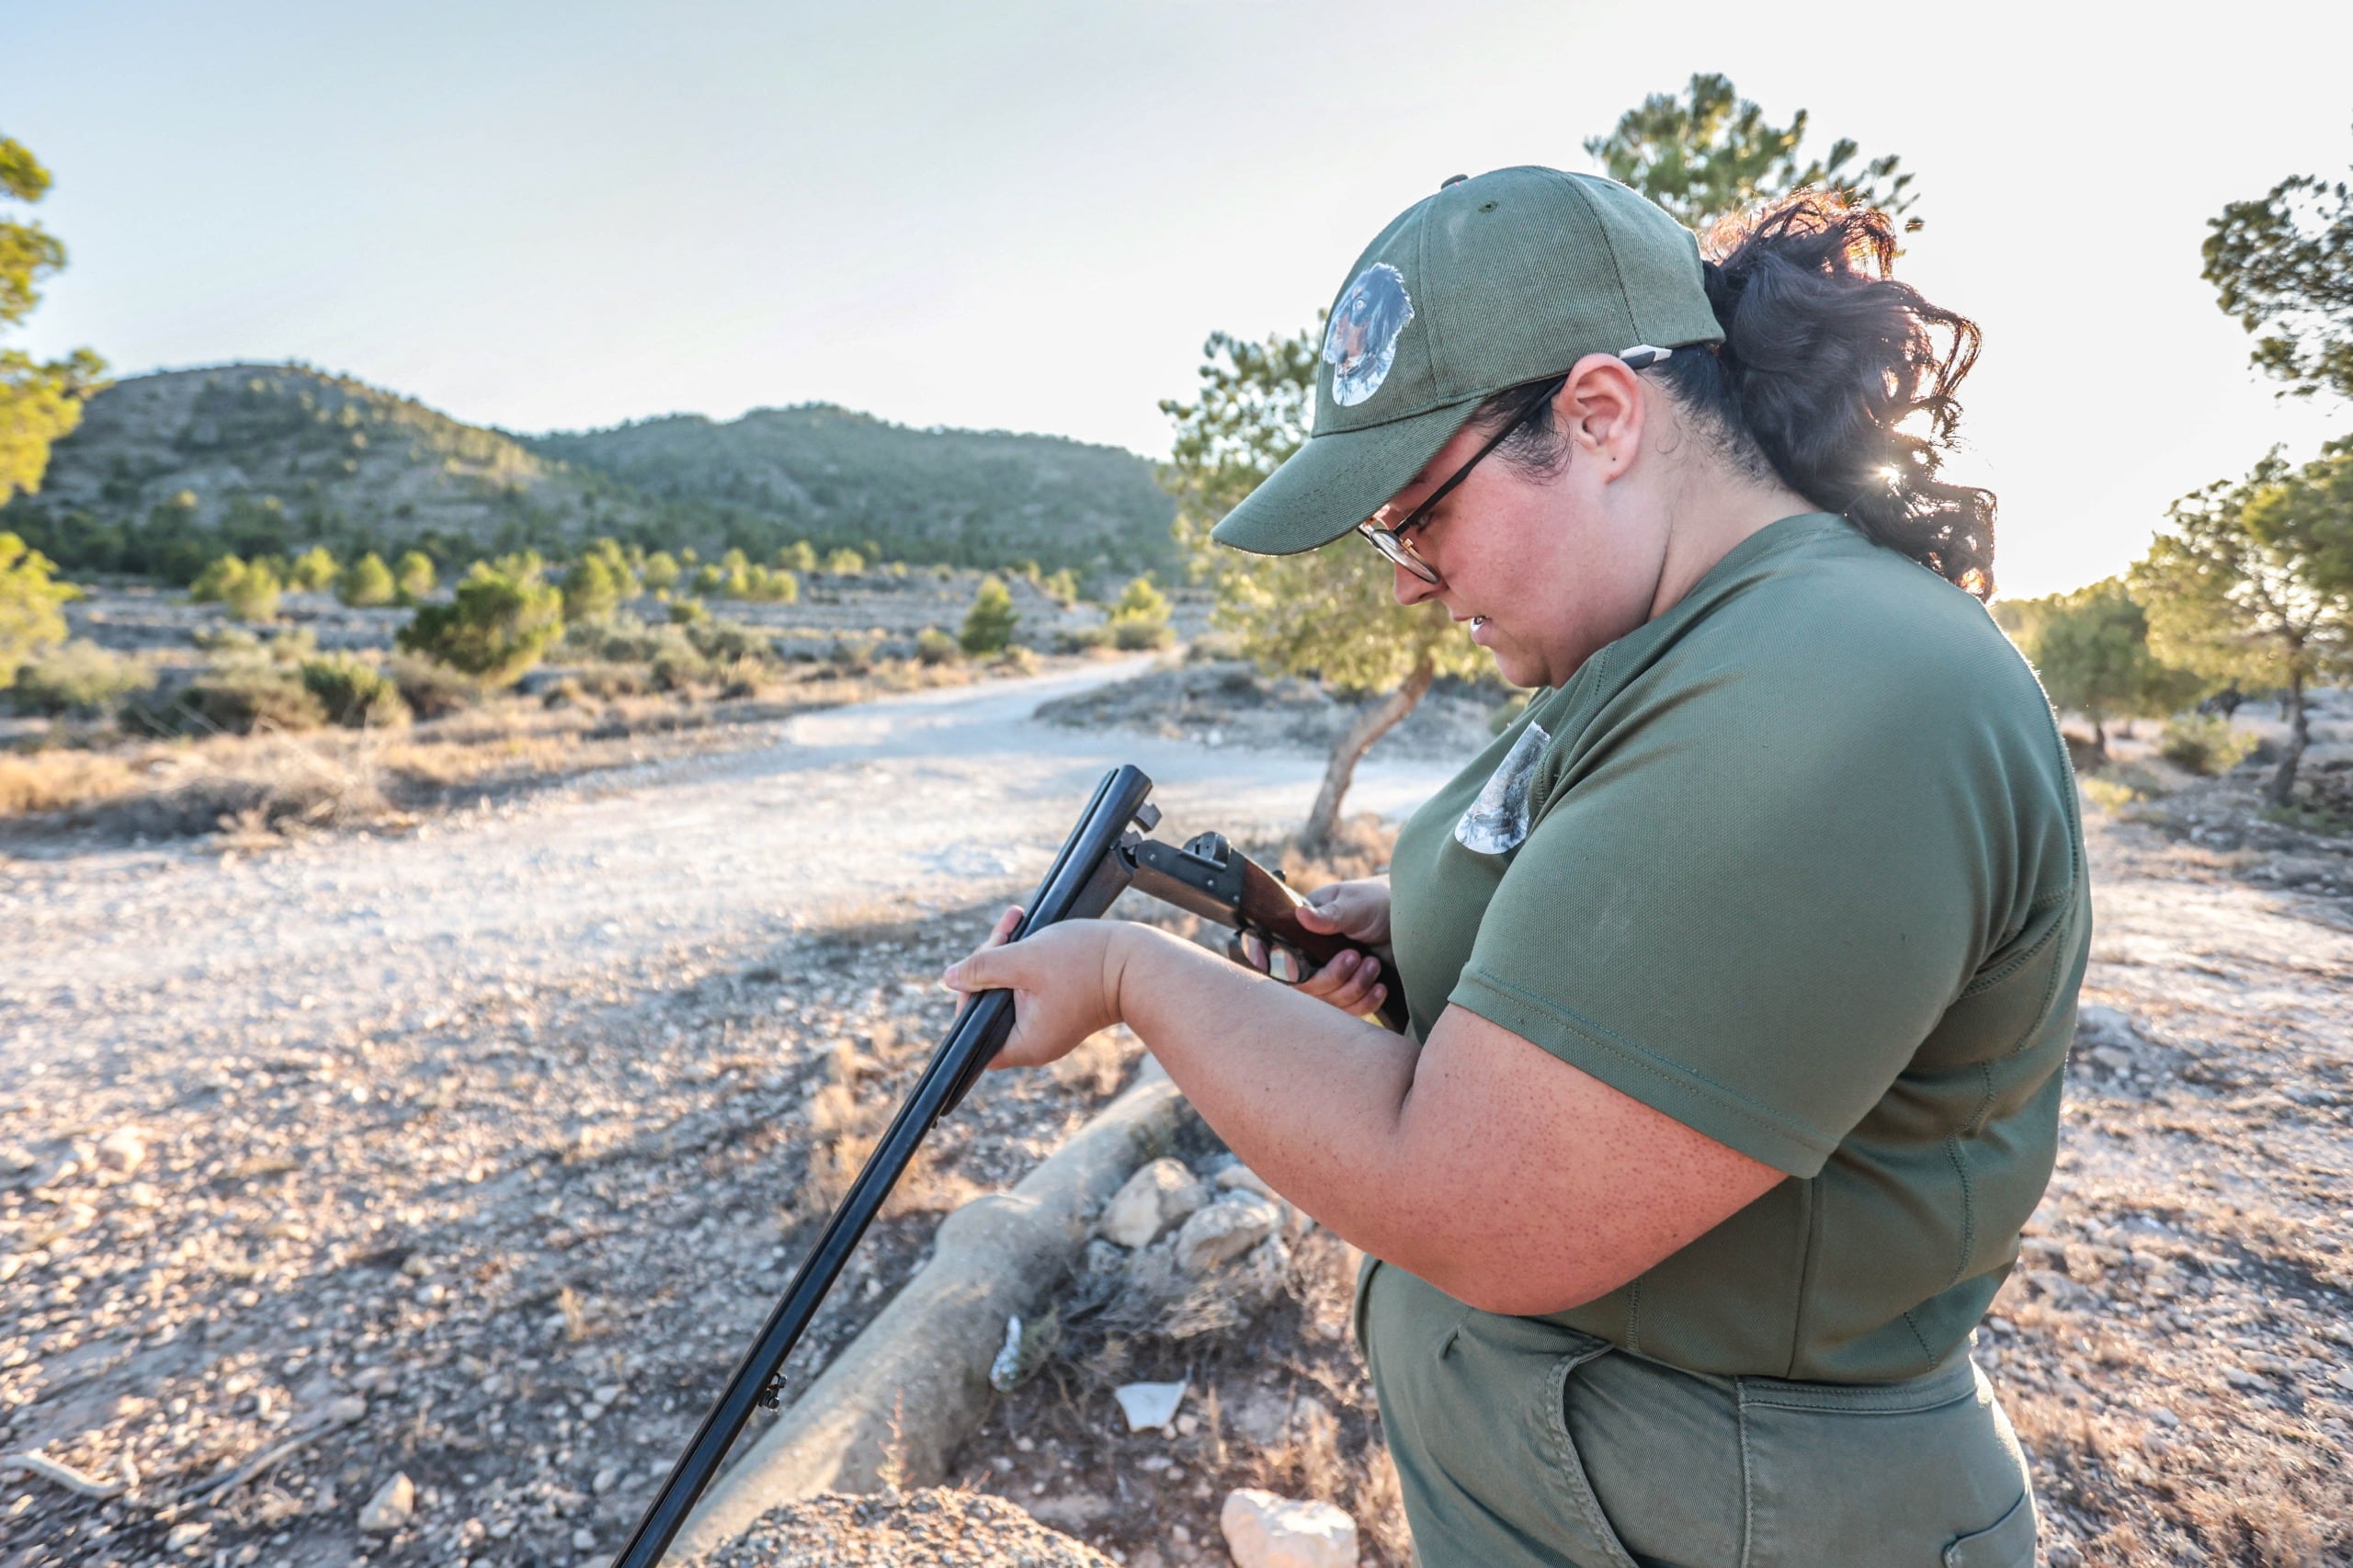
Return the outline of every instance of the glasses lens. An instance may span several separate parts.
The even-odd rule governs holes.
[[[1368,522],[1358,526],[1358,530],[1387,560],[1425,582],[1435,584],[1438,579],[1435,570],[1417,557],[1394,533]]]

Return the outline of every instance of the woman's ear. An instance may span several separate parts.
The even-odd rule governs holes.
[[[1598,464],[1598,476],[1606,482],[1619,477],[1631,466],[1640,449],[1646,405],[1639,376],[1615,355],[1597,353],[1583,357],[1572,369],[1553,404],[1554,429]]]

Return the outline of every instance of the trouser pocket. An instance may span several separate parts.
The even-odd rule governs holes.
[[[1738,1379],[1741,1433],[1746,1461],[1749,1519],[1747,1568],[1815,1568],[1833,1562],[1951,1568],[2032,1568],[2036,1524],[2026,1467],[2014,1434],[1981,1372],[1965,1360],[1936,1375],[1894,1385],[1799,1384],[1764,1379]]]
[[[1611,1353],[1607,1343],[1543,1324],[1476,1312],[1392,1266],[1381,1266],[1360,1280],[1360,1323],[1420,1563],[1432,1568],[1638,1568],[1598,1505],[1563,1415],[1564,1390],[1580,1368]]]

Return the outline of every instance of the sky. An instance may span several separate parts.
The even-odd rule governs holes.
[[[1724,4],[1279,4],[1221,0],[827,6],[729,0],[303,4],[253,0],[40,7],[0,2],[0,132],[28,143],[57,178],[37,216],[69,244],[72,262],[11,347],[98,349],[119,374],[235,360],[302,360],[411,394],[460,418],[528,432],[825,400],[908,424],[1051,432],[1165,455],[1165,398],[1188,396],[1211,330],[1262,337],[1312,322],[1375,232],[1449,176],[1526,162],[1590,169],[1581,145],[1644,96],[1718,70],[1778,121],[1809,108],[1819,148],[1843,135],[1915,171],[1923,218],[1899,274],[1984,326],[1985,353],[1965,389],[1963,476],[2002,495],[1998,570],[2006,594],[2054,592],[2121,570],[2185,492],[2242,473],[2275,442],[2298,458],[2353,426],[2353,408],[2277,399],[2198,272],[2207,219],[2295,172],[2341,176],[2353,159],[2353,6],[2251,0],[2198,17],[2072,2],[1819,8]]]

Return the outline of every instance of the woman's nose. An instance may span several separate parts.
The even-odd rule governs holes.
[[[1412,607],[1437,596],[1440,585],[1427,581],[1401,565],[1392,565],[1393,589],[1394,597],[1401,606]]]

